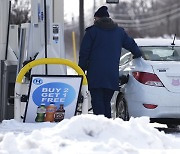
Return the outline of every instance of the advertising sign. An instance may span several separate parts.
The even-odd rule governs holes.
[[[29,97],[28,102],[26,108],[24,122],[42,122],[47,121],[54,122],[59,122],[65,118],[70,118],[75,115],[77,105],[77,101],[79,93],[81,88],[82,82],[82,76],[56,76],[52,75],[48,76],[42,75],[33,75],[31,78],[29,93]]]

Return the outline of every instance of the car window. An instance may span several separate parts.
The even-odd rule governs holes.
[[[140,47],[141,51],[142,51],[143,57],[145,60],[156,61],[180,61],[180,47],[178,46],[173,46],[175,47],[169,46],[143,46],[145,47]]]

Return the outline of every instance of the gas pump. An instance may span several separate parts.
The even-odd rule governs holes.
[[[59,58],[65,58],[64,39],[64,15],[63,4],[64,6],[63,0],[59,1],[60,0],[47,0],[49,1],[41,0],[31,0],[31,23],[25,26],[22,23],[22,29],[21,29],[23,32],[23,28],[26,32],[25,37],[26,38],[24,44],[28,44],[25,49],[21,50],[27,53],[26,58],[27,60],[43,58],[50,58],[54,57]],[[66,74],[66,68],[65,66],[53,65],[44,65],[42,66],[37,66],[36,68],[32,68],[31,73],[32,74],[47,74],[51,75],[58,74]],[[23,67],[21,62],[19,69]]]
[[[37,59],[45,57],[45,33],[44,35],[45,30],[44,26],[45,22],[45,11],[44,0],[31,0],[31,23],[26,23],[21,25],[20,36],[20,40],[18,40],[18,25],[9,25],[9,17],[11,6],[11,0],[0,0],[0,62],[0,98],[0,122],[4,119],[9,119],[13,118],[14,110],[14,91],[13,91],[15,84],[16,76],[19,71],[23,66],[24,61],[32,59]],[[46,24],[47,38],[47,57],[65,58],[64,45],[64,12],[63,8],[64,8],[63,0],[48,0],[46,4],[46,14],[47,20]],[[52,66],[47,66],[48,74],[66,74],[66,70],[65,66],[56,65]],[[45,74],[45,66],[40,66],[31,70],[32,74]],[[24,94],[27,94],[27,89],[25,90]],[[26,89],[27,85],[24,85]]]
[[[17,73],[22,69],[23,65],[28,63],[34,60],[37,60],[43,58],[65,58],[64,39],[64,1],[54,0],[31,0],[31,23],[26,23],[21,25],[20,40],[20,47],[19,51],[20,51],[18,58],[18,68]],[[44,64],[46,65],[41,65],[34,67],[28,72],[26,73],[26,77],[22,85],[24,90],[21,92],[23,99],[17,108],[15,102],[15,118],[17,110],[21,113],[21,117],[24,116],[26,97],[28,93],[28,88],[30,76],[34,74],[45,75],[66,75],[66,70],[67,70],[65,65],[57,65],[59,64],[50,65]]]
[[[14,101],[13,97],[14,95],[14,88],[16,76],[17,61],[18,43],[18,26],[16,25],[10,25],[9,23],[11,7],[11,1],[9,0],[0,0],[0,54],[0,92],[0,122],[4,119],[9,119],[13,118],[14,109]],[[9,37],[12,33],[13,35],[14,36],[10,37]]]

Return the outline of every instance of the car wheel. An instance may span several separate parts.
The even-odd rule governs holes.
[[[124,120],[124,121],[128,121],[129,119],[129,115],[128,110],[127,103],[125,99],[123,94],[121,93],[119,93],[116,100],[116,118],[120,118]]]

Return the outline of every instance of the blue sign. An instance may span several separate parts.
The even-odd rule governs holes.
[[[32,98],[34,102],[38,107],[39,105],[40,107],[41,103],[45,103],[46,107],[47,106],[52,102],[55,103],[55,104],[58,108],[60,104],[64,104],[65,107],[69,105],[73,102],[76,97],[76,92],[74,88],[70,85],[65,83],[57,82],[53,82],[45,84],[44,84],[35,89],[32,95]],[[38,84],[42,83],[42,80],[37,80],[33,81],[34,84]]]
[[[37,112],[39,112],[39,108],[42,104],[43,103],[46,107],[46,111],[48,111],[48,106],[53,102],[57,108],[58,110],[63,103],[65,112],[64,117],[65,119],[70,118],[75,115],[77,106],[78,98],[78,94],[79,94],[82,82],[83,76],[79,76],[75,75],[76,76],[66,75],[47,75],[49,76],[43,75],[32,75],[30,84],[28,101],[26,107],[25,116],[23,121],[26,122],[36,122],[36,118],[38,114]]]

